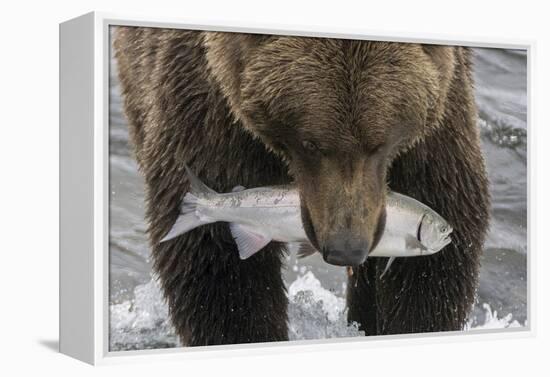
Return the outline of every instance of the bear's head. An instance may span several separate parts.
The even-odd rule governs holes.
[[[412,146],[438,126],[444,112],[445,102],[454,70],[455,56],[452,47],[384,42],[224,33],[205,33],[205,43],[210,74],[222,90],[234,115],[246,129],[286,161],[300,193],[302,206],[302,221],[308,237],[328,263],[340,265],[358,265],[364,262],[368,253],[378,242],[385,225],[386,174],[392,160],[402,151]]]

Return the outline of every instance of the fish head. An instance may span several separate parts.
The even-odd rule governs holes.
[[[432,211],[424,213],[418,227],[417,236],[418,240],[430,251],[434,253],[439,251],[450,243],[451,243],[451,234],[453,230],[452,226],[444,219],[436,213]]]

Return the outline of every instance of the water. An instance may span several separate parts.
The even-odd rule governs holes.
[[[527,223],[526,56],[521,50],[475,49],[476,98],[480,112],[479,124],[482,135],[482,143],[491,182],[492,208],[491,229],[486,243],[482,260],[478,298],[466,330],[515,327],[525,325],[527,316]],[[180,346],[168,319],[168,312],[157,283],[152,277],[150,258],[145,232],[143,199],[144,182],[129,151],[127,125],[122,112],[122,106],[116,74],[116,62],[112,60],[110,88],[110,201],[110,350],[123,350],[172,347]],[[345,293],[347,276],[344,269],[326,264],[317,255],[298,261],[294,250],[288,257],[284,272],[289,294],[289,338],[293,340],[358,336],[363,335],[355,325],[346,323]]]

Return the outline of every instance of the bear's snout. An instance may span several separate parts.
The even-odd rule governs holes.
[[[373,159],[358,159],[320,159],[318,169],[309,170],[303,169],[297,179],[301,200],[302,223],[307,236],[315,248],[320,252],[327,263],[335,265],[356,266],[363,264],[367,258],[369,251],[377,244],[385,225],[385,177],[383,170],[377,169],[378,163]]]
[[[329,238],[322,250],[323,259],[329,264],[347,266],[358,266],[365,262],[370,249],[369,245],[369,241],[365,238],[358,237],[348,230],[343,230]]]

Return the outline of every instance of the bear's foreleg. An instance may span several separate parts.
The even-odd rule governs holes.
[[[203,227],[158,246],[155,251],[155,267],[160,277],[169,306],[172,322],[183,344],[187,346],[195,346],[275,341],[288,340],[287,311],[288,300],[281,274],[281,264],[282,246],[278,244],[270,244],[263,250],[247,260],[240,260],[234,243],[228,234],[225,224],[216,224],[209,227]]]

